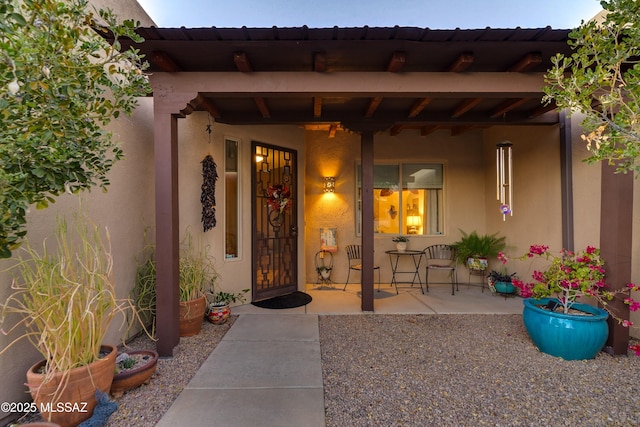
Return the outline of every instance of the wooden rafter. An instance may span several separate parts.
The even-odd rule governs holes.
[[[334,124],[336,123],[332,124],[331,123],[329,130],[329,138],[334,138],[336,133],[338,129],[338,124]]]
[[[314,98],[313,96],[313,115],[316,119],[317,118],[321,117],[322,111],[322,97],[315,96]]]
[[[529,98],[521,98],[519,99],[509,99],[504,102],[495,109],[492,113],[490,118],[495,118],[499,117],[508,112],[529,101]]]
[[[255,97],[254,100],[263,118],[270,118],[271,114],[269,109],[266,103],[266,100],[262,97]]]
[[[452,72],[458,73],[463,71],[467,69],[467,68],[473,64],[474,58],[472,53],[465,52],[459,55],[455,61],[450,65],[447,71]]]
[[[384,98],[380,97],[375,97],[370,100],[370,101],[364,116],[367,118],[369,118],[373,116],[376,110]]]
[[[468,98],[460,103],[454,110],[450,118],[458,118],[481,102],[484,98]]]
[[[507,71],[512,72],[524,72],[542,63],[542,55],[539,53],[530,53],[525,56],[515,64],[510,67]]]
[[[199,94],[196,99],[196,103],[202,108],[209,112],[209,113],[212,117],[217,118],[221,117],[221,113],[211,100]]]
[[[234,62],[238,71],[248,73],[253,71],[251,64],[248,57],[245,52],[234,52]]]
[[[313,56],[313,63],[314,71],[317,72],[325,72],[327,67],[326,53],[322,52],[315,52]]]
[[[421,127],[421,136],[426,136],[435,131],[441,128],[440,127],[439,125],[431,125],[429,126],[425,126]]]
[[[544,114],[550,111],[557,109],[557,106],[555,102],[550,102],[550,103],[546,105],[542,104],[533,110],[529,112],[529,118],[534,118]]]
[[[398,124],[393,126],[392,126],[390,130],[390,135],[393,136],[397,136],[405,127],[405,126]]]
[[[182,71],[182,68],[174,61],[170,55],[163,51],[154,51],[152,55],[151,61],[159,67],[166,72],[177,72]]]
[[[432,98],[421,98],[416,101],[412,106],[409,111],[408,117],[413,118],[420,114],[425,107],[432,101]]]
[[[392,56],[387,67],[387,72],[398,72],[404,67],[406,58],[406,53],[401,51],[395,51]]]

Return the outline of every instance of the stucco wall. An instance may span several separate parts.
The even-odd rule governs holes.
[[[396,161],[401,162],[443,162],[445,169],[445,230],[442,236],[412,236],[408,248],[421,250],[432,244],[453,242],[460,237],[459,228],[468,231],[477,230],[482,233],[486,231],[485,188],[482,134],[479,130],[451,137],[448,131],[439,131],[424,137],[416,131],[405,131],[394,137],[384,134],[377,134],[374,138],[374,156],[376,162]],[[320,227],[337,227],[338,252],[334,253],[334,267],[331,279],[338,283],[345,283],[348,263],[344,249],[346,245],[360,243],[360,237],[356,235],[355,214],[356,181],[355,166],[360,157],[360,135],[338,132],[335,138],[329,138],[327,132],[311,131],[306,133],[307,155],[306,213],[305,224],[307,238],[305,242],[306,276],[307,283],[316,283],[314,256],[320,248]],[[395,247],[391,235],[375,235],[375,263],[381,266],[382,282],[390,283],[391,275],[388,256],[384,252]],[[322,176],[336,176],[336,189],[334,194],[324,194],[322,190]]]
[[[110,234],[114,261],[114,279],[119,297],[127,297],[134,284],[137,266],[135,257],[145,245],[144,230],[155,221],[154,208],[152,106],[151,98],[141,99],[141,104],[132,117],[118,120],[111,127],[118,140],[122,141],[125,159],[116,163],[109,176],[111,183],[106,193],[97,189],[77,195],[63,195],[47,209],[41,210],[32,208],[28,215],[28,238],[34,247],[42,247],[42,240],[52,236],[57,215],[69,217],[79,209],[80,200],[91,219],[97,224],[108,228]],[[26,369],[42,357],[26,341],[0,356],[0,370],[3,374],[3,385],[0,389],[0,401],[14,402],[28,399],[28,395],[24,386]],[[11,274],[4,270],[0,275],[0,301],[4,301],[10,292]],[[121,334],[114,323],[106,340],[109,344],[119,344]],[[4,348],[16,335],[5,336],[0,333],[0,348]],[[5,270],[13,260],[5,260],[0,263],[0,269]],[[9,415],[1,413],[0,423]],[[13,323],[8,322],[3,328]]]
[[[485,132],[485,164],[487,228],[489,233],[499,232],[501,236],[506,236],[507,253],[516,256],[525,253],[531,244],[545,244],[556,250],[562,249],[560,166],[560,156],[558,127],[539,127],[501,127],[489,129]],[[505,140],[510,141],[513,145],[513,216],[507,215],[505,221],[499,211],[499,203],[496,199],[496,144]],[[530,263],[521,263],[513,261],[508,264],[509,273],[517,272],[519,277],[528,279],[532,270]],[[497,269],[501,266],[494,262],[492,268]]]
[[[589,155],[586,145],[581,138],[582,133],[579,125],[584,117],[578,113],[571,117],[572,135],[572,151],[574,158],[573,165],[574,173],[573,177],[576,241],[576,249],[591,245],[600,246],[601,190],[601,163],[590,164],[584,161]],[[634,181],[633,217],[632,230],[629,230],[632,235],[632,249],[631,282],[640,284],[640,266],[638,260],[640,253],[640,208],[640,186],[636,177]],[[631,312],[630,320],[636,325],[629,330],[632,337],[640,337],[640,312]],[[636,292],[632,297],[640,300],[640,293]]]
[[[141,26],[144,27],[156,26],[155,22],[150,17],[138,2],[134,0],[120,0],[116,1],[112,0],[89,0],[89,2],[97,8],[110,8],[115,14],[123,19],[133,19],[140,22]]]
[[[63,195],[50,207],[43,210],[31,209],[27,217],[28,225],[28,238],[34,247],[41,247],[43,239],[53,234],[57,215],[69,216],[78,211],[80,198],[89,215],[96,223],[109,229],[114,259],[114,277],[119,297],[127,297],[134,284],[136,269],[136,254],[144,247],[144,228],[155,222],[154,207],[152,99],[140,99],[140,105],[131,118],[124,117],[112,123],[109,129],[114,132],[116,139],[122,141],[125,159],[116,163],[109,176],[111,183],[108,192],[104,193],[98,189],[78,195]],[[28,342],[24,341],[0,356],[0,372],[4,375],[0,392],[0,401],[7,402],[25,401],[30,398],[24,385],[26,371],[34,363],[42,358]],[[98,8],[108,4],[123,19],[131,18],[141,21],[145,26],[154,24],[136,1],[91,0]],[[10,292],[11,274],[4,271],[13,261],[4,259],[0,264],[0,301],[4,302]],[[113,326],[106,341],[115,345],[119,342],[121,333]],[[4,349],[17,335],[6,336],[0,333],[0,349]],[[0,413],[0,425],[3,425],[18,414]],[[13,323],[14,317],[1,327],[5,328]]]

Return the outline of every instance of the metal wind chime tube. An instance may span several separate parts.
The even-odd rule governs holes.
[[[513,173],[512,150],[512,143],[506,141],[496,145],[496,167],[497,199],[500,203],[500,211],[503,216],[503,221],[506,220],[506,214],[513,216]]]

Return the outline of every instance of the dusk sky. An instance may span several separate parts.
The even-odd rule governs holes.
[[[516,28],[533,28],[550,26],[557,29],[573,28],[579,25],[581,21],[590,19],[602,9],[598,0],[434,0],[236,0],[137,0],[159,27],[242,27],[288,27],[306,25],[310,27],[389,26],[404,26],[427,27],[433,29]]]

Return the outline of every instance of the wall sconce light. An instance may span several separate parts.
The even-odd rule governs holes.
[[[324,193],[334,193],[335,191],[335,177],[324,177],[323,188]]]

